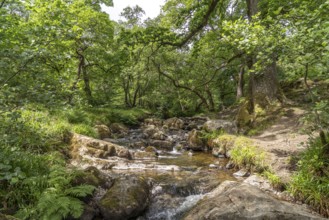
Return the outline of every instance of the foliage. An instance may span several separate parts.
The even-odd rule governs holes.
[[[301,158],[298,164],[298,171],[293,177],[291,184],[289,186],[288,190],[299,200],[305,201],[306,203],[311,205],[314,209],[325,216],[329,216],[328,208],[329,200],[329,190],[328,186],[329,182],[329,172],[328,168],[329,162],[328,158],[323,152],[323,147],[319,138],[317,138],[310,141],[308,148],[301,156]]]
[[[71,186],[71,182],[74,177],[74,172],[70,171],[65,168],[65,163],[58,154],[37,155],[26,152],[16,147],[1,147],[0,180],[1,189],[0,196],[2,203],[2,208],[5,212],[7,208],[19,209],[17,216],[21,219],[62,219],[70,215],[74,217],[78,217],[82,214],[83,208],[83,204],[78,198],[91,194],[94,188],[90,186],[85,186],[81,185],[75,187]]]
[[[266,171],[262,172],[262,176],[263,176],[268,180],[269,180],[270,183],[274,189],[282,191],[286,188],[286,185],[282,182],[281,178],[271,171],[269,170],[264,170]]]
[[[230,153],[230,157],[234,164],[238,166],[239,167],[245,167],[249,169],[254,169],[258,171],[263,171],[265,168],[264,162],[265,154],[264,152],[260,152],[259,148],[253,144],[253,143],[250,139],[240,136],[242,137],[237,137],[234,143],[234,146]]]

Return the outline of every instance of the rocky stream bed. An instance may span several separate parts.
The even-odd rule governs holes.
[[[219,120],[213,121],[203,117],[194,117],[192,118],[172,118],[164,121],[157,119],[146,119],[142,125],[138,128],[129,129],[120,124],[114,124],[110,126],[100,125],[96,126],[102,140],[95,139],[77,134],[73,134],[71,140],[71,164],[76,167],[84,169],[84,175],[80,178],[79,182],[93,185],[97,188],[93,196],[85,199],[85,210],[83,215],[80,219],[86,220],[99,219],[121,220],[125,219],[152,220],[199,219],[321,219],[302,206],[282,201],[259,189],[262,188],[274,194],[267,182],[255,176],[246,179],[241,177],[247,174],[243,172],[234,173],[230,168],[228,159],[224,157],[214,157],[199,137],[201,130],[213,131],[222,129],[229,133],[236,133],[236,128],[233,122]]]

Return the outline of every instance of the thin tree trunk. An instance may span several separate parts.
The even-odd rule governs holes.
[[[209,110],[211,111],[215,111],[215,106],[212,94],[210,90],[209,91],[209,87],[207,84],[205,87],[205,90],[207,94],[209,102],[209,106],[210,106]]]
[[[242,97],[244,96],[244,91],[243,93],[244,87],[244,78],[245,68],[243,64],[240,68],[238,79],[237,90],[236,99],[238,100]]]
[[[85,64],[85,59],[82,55],[82,64],[83,62],[82,68],[82,72],[84,84],[84,89],[87,99],[88,103],[92,105],[93,103],[94,105],[94,99],[93,101],[92,93],[90,85],[90,81]]]

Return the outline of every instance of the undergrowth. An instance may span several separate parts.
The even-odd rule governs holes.
[[[317,211],[327,217],[329,216],[329,157],[323,153],[323,148],[321,142],[319,138],[312,140],[309,144],[308,149],[303,153],[299,162],[298,163],[298,170],[293,177],[292,181],[288,189],[292,193],[296,199],[303,201],[308,204],[312,207]]]
[[[58,152],[67,152],[68,148],[66,141],[70,133],[73,132],[93,137],[98,137],[95,127],[96,124],[103,124],[108,125],[114,122],[119,122],[131,125],[135,125],[149,113],[141,109],[133,110],[126,110],[99,108],[92,109],[88,108],[61,108],[49,110],[42,106],[26,106],[23,108],[19,108],[9,111],[5,111],[0,114],[0,199],[0,213],[14,214],[20,219],[42,219],[57,220],[68,218],[78,218],[83,212],[84,204],[80,199],[93,192],[94,187],[87,185],[80,185],[74,186],[73,181],[76,175],[76,172],[67,168],[64,156]]]

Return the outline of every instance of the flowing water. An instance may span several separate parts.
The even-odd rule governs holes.
[[[107,141],[124,146],[136,155],[136,152],[147,156],[135,157],[131,160],[115,157],[104,158],[86,154],[87,151],[82,150],[81,152],[84,159],[76,164],[83,167],[94,166],[99,169],[107,171],[112,174],[125,175],[130,174],[142,176],[147,180],[152,189],[150,203],[145,213],[137,218],[139,220],[179,220],[183,214],[193,206],[209,192],[225,180],[235,180],[231,171],[224,169],[228,159],[215,157],[209,152],[194,152],[182,149],[188,149],[187,140],[189,130],[185,129],[165,131],[165,139],[160,139],[145,138],[145,132],[141,129],[130,130],[124,138],[112,139]],[[172,144],[164,147],[155,145],[162,141],[166,141]],[[151,153],[146,151],[146,146],[153,146],[154,151],[156,151],[157,157],[155,157],[155,152]],[[86,161],[85,165],[82,161]],[[144,146],[139,146],[144,143]]]
[[[114,172],[121,173],[131,173],[143,176],[149,180],[152,186],[151,204],[144,215],[138,218],[138,220],[174,220],[179,219],[183,214],[197,203],[207,193],[216,187],[222,182],[226,180],[235,180],[231,172],[223,168],[228,161],[224,158],[215,158],[210,153],[202,152],[194,152],[192,154],[188,151],[179,152],[175,148],[171,151],[159,151],[159,156],[155,159],[135,160],[129,165],[129,169],[123,167],[114,167]]]

